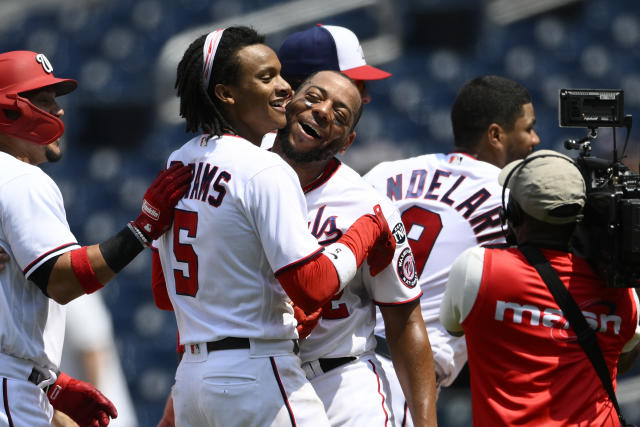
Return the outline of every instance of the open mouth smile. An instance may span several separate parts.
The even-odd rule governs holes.
[[[312,126],[306,123],[304,123],[300,122],[300,125],[303,131],[308,135],[315,139],[321,138],[320,137],[320,135],[316,129]]]

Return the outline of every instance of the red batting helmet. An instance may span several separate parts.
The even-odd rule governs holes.
[[[38,108],[20,94],[30,91],[47,87],[53,88],[58,96],[64,95],[76,89],[78,83],[74,80],[57,78],[52,74],[53,68],[45,55],[29,51],[14,51],[0,54],[0,109],[5,110],[0,112],[0,132],[33,142],[42,145],[50,144],[59,138],[64,132],[64,126],[61,120],[55,116]],[[18,112],[16,119],[11,111]]]

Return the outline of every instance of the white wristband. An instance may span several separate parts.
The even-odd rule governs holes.
[[[357,267],[355,255],[352,252],[346,245],[339,243],[334,243],[324,247],[324,253],[332,262],[338,274],[339,280],[340,280],[339,291],[342,291],[347,284],[353,279],[357,271],[358,265]]]

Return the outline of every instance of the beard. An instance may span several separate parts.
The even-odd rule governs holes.
[[[341,148],[340,141],[335,141],[325,147],[321,147],[306,151],[302,151],[296,150],[290,140],[290,130],[291,126],[288,122],[288,125],[278,131],[276,138],[279,142],[283,152],[286,157],[291,160],[298,163],[307,163],[326,160],[332,158]]]
[[[53,163],[58,162],[62,157],[62,151],[60,150],[56,151],[54,150],[49,146],[48,145],[45,149],[45,156],[48,162]]]

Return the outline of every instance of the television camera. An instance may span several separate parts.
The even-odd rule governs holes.
[[[579,127],[588,129],[587,135],[581,139],[564,141],[565,148],[580,150],[576,163],[585,180],[587,197],[582,220],[578,223],[573,242],[574,251],[588,259],[608,287],[640,287],[640,175],[634,173],[621,162],[628,143],[633,117],[624,114],[623,90],[561,89],[559,97],[559,127]],[[612,161],[591,156],[592,143],[598,136],[599,127],[613,128],[613,140]],[[616,127],[625,127],[627,132],[622,152],[622,156],[618,156],[615,133]]]

